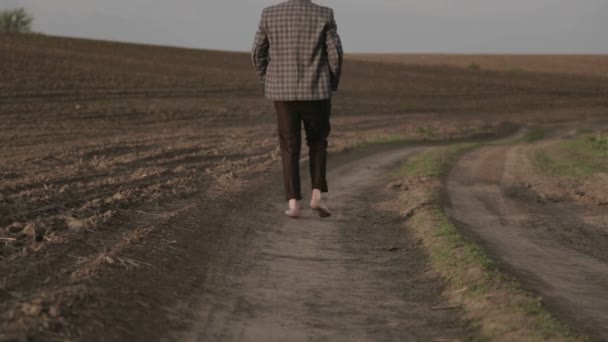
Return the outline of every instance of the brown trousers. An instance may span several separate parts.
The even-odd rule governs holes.
[[[301,147],[301,127],[303,122],[306,135],[307,144],[309,149],[310,165],[310,172],[312,189],[318,189],[322,192],[328,192],[328,187],[326,177],[326,173],[328,137],[331,129],[330,121],[331,109],[331,100],[322,100],[320,101],[278,101],[274,103],[276,107],[279,138],[282,159],[284,184],[286,199],[302,200],[299,166]]]

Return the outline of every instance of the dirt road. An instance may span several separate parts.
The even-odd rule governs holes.
[[[411,148],[402,148],[345,163],[330,171],[331,203],[336,211],[332,218],[322,220],[309,210],[299,221],[280,216],[285,205],[276,194],[276,189],[269,189],[258,198],[263,202],[251,203],[241,214],[232,216],[225,224],[240,227],[248,232],[248,242],[236,241],[208,273],[203,287],[199,289],[201,296],[177,307],[191,308],[198,313],[191,318],[192,330],[170,338],[185,341],[379,341],[432,340],[436,338],[462,338],[466,333],[457,311],[431,310],[440,298],[442,283],[428,269],[425,257],[404,230],[398,214],[382,204],[390,194],[382,190],[387,180],[387,168],[417,151]]]
[[[544,301],[558,316],[600,340],[608,335],[608,258],[608,213],[604,207],[589,207],[570,202],[544,200],[532,192],[526,182],[531,174],[530,158],[526,157],[534,145],[496,146],[482,148],[468,154],[455,166],[447,180],[447,210],[450,216],[460,223],[461,228],[480,239],[488,251],[502,261],[503,265],[517,274],[524,284],[544,297]]]

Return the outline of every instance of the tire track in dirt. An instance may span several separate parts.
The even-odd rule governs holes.
[[[446,187],[446,211],[459,225],[463,230],[481,240],[486,249],[520,278],[525,285],[544,297],[546,303],[554,313],[599,340],[608,336],[608,266],[606,262],[608,238],[597,234],[603,230],[588,223],[590,216],[608,222],[608,212],[600,208],[587,208],[577,203],[541,203],[526,194],[526,184],[518,184],[519,180],[526,179],[526,172],[530,172],[530,166],[526,154],[534,145],[495,145],[481,148],[466,155],[456,164],[448,177]]]
[[[177,305],[175,311],[191,310],[192,330],[166,339],[185,341],[387,341],[450,339],[461,338],[467,335],[457,310],[432,310],[442,292],[441,280],[426,265],[427,258],[410,236],[402,229],[402,220],[397,212],[389,211],[381,204],[391,195],[382,191],[387,180],[386,169],[422,149],[402,148],[342,164],[328,173],[331,186],[331,202],[336,204],[333,218],[322,220],[307,210],[299,221],[282,216],[283,200],[262,204],[268,193],[259,194],[260,201],[243,210],[240,215],[233,215],[226,224],[248,231],[250,242],[235,241],[233,246],[226,247],[223,261],[214,262],[207,274],[200,296],[190,302]],[[282,198],[277,192],[271,198]]]

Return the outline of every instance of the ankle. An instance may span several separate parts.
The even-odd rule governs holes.
[[[318,189],[313,189],[312,193],[311,200],[314,201],[318,202],[322,200],[321,191]]]
[[[296,199],[290,199],[289,202],[289,208],[292,209],[298,209],[299,207],[299,203],[300,201]]]

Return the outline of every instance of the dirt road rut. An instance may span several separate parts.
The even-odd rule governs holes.
[[[607,235],[605,228],[589,222],[608,222],[608,213],[602,208],[586,208],[571,202],[555,203],[539,202],[527,194],[526,185],[520,182],[530,170],[529,159],[525,157],[530,145],[515,145],[511,146],[488,146],[469,153],[456,164],[447,181],[448,213],[465,230],[479,238],[488,250],[519,276],[525,285],[541,294],[557,315],[601,340],[608,336],[608,267],[606,260]]]

